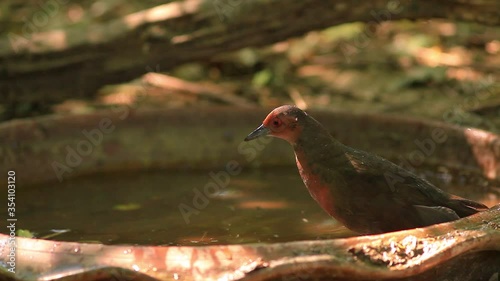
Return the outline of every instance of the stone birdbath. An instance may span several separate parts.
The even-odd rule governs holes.
[[[487,211],[452,222],[429,227],[376,235],[322,240],[199,246],[111,245],[97,243],[68,242],[31,238],[11,237],[5,227],[0,236],[0,279],[9,280],[287,280],[499,280],[500,268],[500,204]],[[182,166],[195,169],[210,169],[224,165],[229,161],[236,161],[246,168],[257,169],[238,149],[247,133],[259,123],[269,110],[246,110],[230,108],[211,108],[154,110],[120,107],[78,115],[61,115],[9,121],[0,125],[0,169],[6,180],[9,171],[15,171],[15,188],[35,188],[40,184],[53,184],[56,193],[59,180],[82,177],[90,177],[96,174],[153,169],[175,170]],[[445,166],[478,174],[494,183],[500,181],[500,137],[485,131],[454,126],[442,123],[379,115],[362,115],[343,112],[311,112],[317,119],[328,127],[337,138],[346,144],[376,153],[392,160],[402,156],[412,158],[420,152],[414,140],[433,140],[433,135],[446,135],[446,141],[437,143],[432,153],[425,154],[424,164],[431,166]],[[258,169],[265,169],[286,165],[294,165],[291,148],[273,141],[263,150],[257,151]],[[68,144],[85,151],[83,141],[93,142],[92,151],[74,163],[68,160]],[[96,129],[102,133],[102,139],[87,136]],[[69,170],[55,170],[54,163],[65,165]],[[22,198],[16,198],[16,204],[22,204]]]

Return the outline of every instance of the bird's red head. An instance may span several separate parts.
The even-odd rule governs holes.
[[[248,135],[244,140],[247,141],[266,135],[277,137],[285,140],[292,144],[296,143],[302,129],[301,122],[300,122],[307,114],[297,107],[289,105],[285,105],[272,110],[264,120],[262,125]]]

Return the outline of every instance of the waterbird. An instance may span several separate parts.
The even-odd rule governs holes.
[[[293,146],[299,173],[310,194],[324,211],[351,230],[361,234],[375,234],[427,226],[455,220],[488,209],[488,207],[480,203],[447,193],[409,171],[379,156],[344,145],[334,138],[318,121],[296,106],[284,105],[271,111],[260,126],[248,135],[244,140],[248,141],[265,136],[277,137],[286,141]]]

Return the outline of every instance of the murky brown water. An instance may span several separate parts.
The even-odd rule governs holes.
[[[54,231],[69,230],[50,239],[63,241],[98,242],[109,244],[189,245],[231,244],[257,242],[276,242],[346,237],[354,235],[323,212],[307,192],[295,168],[266,171],[247,171],[229,178],[229,182],[218,194],[210,198],[204,196],[204,187],[216,181],[207,172],[169,173],[164,171],[146,172],[134,174],[127,173],[68,180],[60,184],[19,188],[17,194],[18,228],[30,230],[39,238],[53,235]],[[438,174],[427,172],[427,177],[441,187],[461,196],[480,201],[489,206],[500,203],[500,188],[481,179],[467,182],[468,176],[452,176],[442,171]],[[464,188],[463,184],[475,187]],[[223,184],[228,180],[220,178]]]

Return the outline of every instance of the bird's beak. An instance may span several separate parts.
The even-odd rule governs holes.
[[[247,136],[244,140],[244,141],[248,141],[261,137],[261,136],[265,136],[269,134],[270,132],[270,130],[262,125],[261,125]]]

